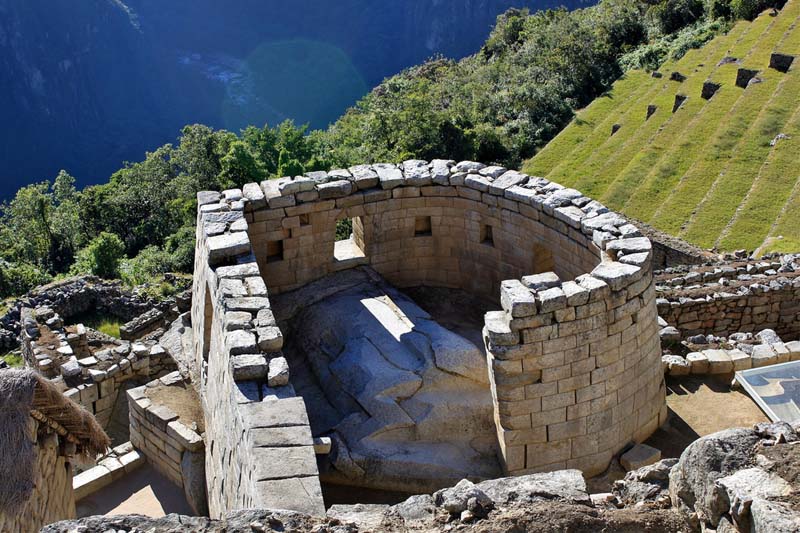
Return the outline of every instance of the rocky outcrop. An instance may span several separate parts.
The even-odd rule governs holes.
[[[692,531],[692,525],[678,511],[667,509],[627,509],[611,510],[599,509],[592,506],[581,475],[577,470],[499,479],[477,484],[464,480],[454,487],[429,495],[414,496],[397,505],[333,505],[325,518],[312,518],[301,514],[282,511],[257,510],[237,511],[220,520],[172,515],[156,519],[133,515],[125,516],[91,517],[53,524],[43,529],[44,533],[64,533],[78,530],[85,533],[104,533],[109,530],[124,531],[158,531],[211,533],[285,531],[308,532],[337,532],[382,531],[391,532],[456,530],[466,532],[521,531],[593,533],[597,531],[636,532]]]
[[[274,311],[287,340],[285,353],[292,371],[292,384],[307,404],[314,436],[335,436],[329,470],[322,476],[394,490],[427,491],[452,484],[465,477],[488,479],[500,474],[492,443],[495,435],[486,361],[481,349],[467,339],[439,325],[430,315],[368,268],[344,271],[309,285],[297,291],[273,297]]]
[[[783,529],[787,524],[800,523],[797,476],[800,471],[800,451],[796,445],[798,436],[794,428],[783,422],[771,424],[759,424],[751,429],[729,429],[699,439],[688,447],[670,473],[669,490],[673,506],[691,513],[698,521],[712,528],[726,528],[730,531],[796,531],[796,528]],[[774,460],[777,455],[781,461]]]

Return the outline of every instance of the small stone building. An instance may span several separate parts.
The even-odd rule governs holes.
[[[94,456],[105,451],[111,442],[93,416],[73,401],[67,398],[50,382],[31,370],[1,370],[0,375],[0,470],[3,479],[0,483],[0,531],[26,533],[39,530],[42,526],[56,521],[75,517],[75,503],[72,484],[72,462],[77,458]]]

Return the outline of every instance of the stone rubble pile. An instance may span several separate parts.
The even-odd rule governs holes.
[[[265,510],[234,511],[221,520],[172,515],[159,519],[132,516],[92,517],[53,524],[42,529],[48,533],[75,531],[86,532],[153,530],[217,532],[226,531],[246,531],[261,532],[291,530],[301,532],[416,531],[466,531],[531,530],[551,532],[566,530],[579,532],[606,531],[700,532],[705,531],[752,533],[792,532],[800,530],[800,495],[796,477],[800,469],[800,440],[795,427],[785,423],[763,423],[751,428],[728,429],[699,439],[690,445],[678,459],[666,459],[630,472],[614,484],[613,493],[589,495],[581,471],[567,470],[497,479],[476,484],[466,480],[430,495],[415,495],[396,505],[360,504],[331,506],[325,518],[313,518],[299,513]]]

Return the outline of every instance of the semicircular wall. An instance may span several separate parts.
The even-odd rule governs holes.
[[[501,462],[509,475],[577,467],[589,476],[602,472],[614,456],[633,442],[645,440],[666,418],[665,391],[661,366],[650,243],[630,222],[579,192],[539,178],[476,163],[436,160],[360,166],[244,185],[243,189],[201,194],[195,287],[203,293],[206,278],[222,311],[237,308],[224,303],[242,289],[239,281],[224,286],[216,270],[231,264],[247,265],[247,272],[260,274],[270,294],[293,290],[330,273],[359,265],[369,265],[398,287],[425,285],[461,288],[492,299],[499,308],[485,315],[484,336]],[[344,219],[352,221],[351,239],[336,242],[337,221]],[[200,323],[218,323],[198,306],[193,316],[193,328],[201,330]],[[231,326],[230,333],[212,333],[212,357],[217,350],[213,340],[219,336],[224,346],[240,326]],[[262,333],[279,340],[274,325]],[[225,217],[226,211],[243,213],[244,218]],[[269,306],[268,298],[259,298],[258,305]],[[242,356],[224,358],[238,361]]]

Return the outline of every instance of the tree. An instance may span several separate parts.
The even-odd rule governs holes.
[[[118,277],[120,264],[125,256],[125,246],[122,240],[114,233],[102,232],[78,253],[77,260],[73,268],[73,273],[88,273],[108,279],[114,279]]]
[[[276,175],[280,177],[288,176],[292,177],[302,175],[305,171],[303,166],[296,158],[292,158],[287,150],[285,148],[281,150],[278,161],[279,161],[277,169]]]
[[[252,182],[259,182],[266,177],[266,173],[263,167],[248,147],[243,141],[235,141],[231,145],[228,151],[221,161],[221,169],[219,177],[220,183],[229,188],[236,187],[242,187],[244,184]]]

